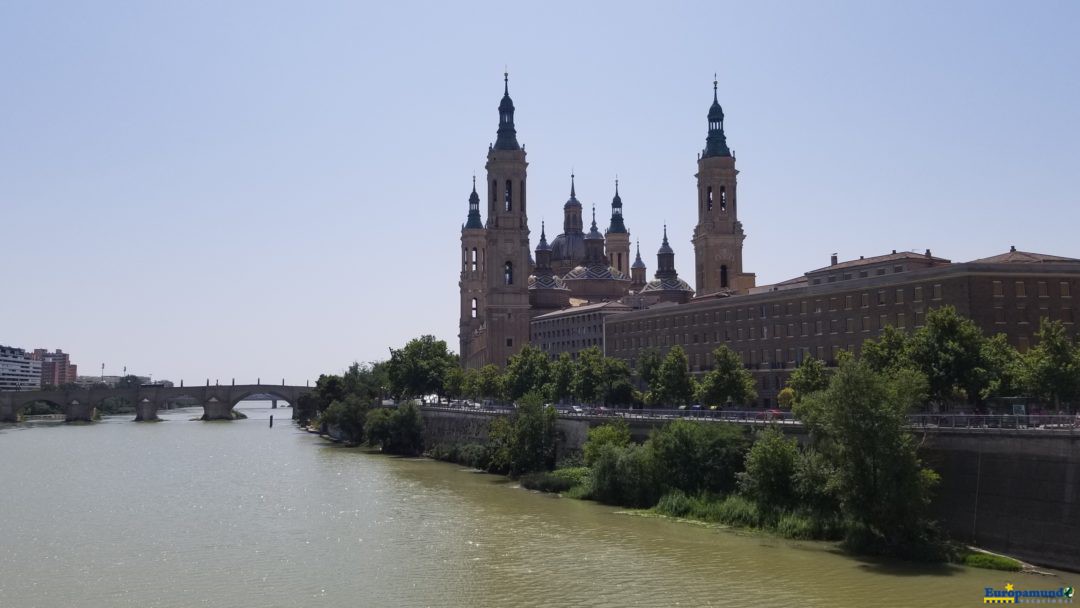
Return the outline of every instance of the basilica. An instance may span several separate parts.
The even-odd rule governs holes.
[[[504,75],[504,94],[498,107],[499,121],[495,142],[489,145],[486,167],[486,218],[481,215],[481,200],[474,177],[467,218],[461,229],[460,315],[459,334],[461,359],[466,367],[477,368],[490,363],[503,365],[530,340],[530,322],[537,318],[550,319],[556,312],[593,311],[610,304],[612,309],[628,310],[687,303],[692,299],[747,293],[754,286],[755,276],[742,270],[743,228],[737,217],[736,162],[726,142],[723,111],[715,94],[707,115],[708,129],[706,144],[698,159],[698,221],[693,233],[696,291],[678,276],[665,225],[653,280],[647,280],[647,269],[638,248],[631,263],[630,236],[623,215],[623,204],[616,179],[608,224],[601,234],[593,208],[588,233],[584,228],[584,210],[576,195],[573,174],[570,178],[570,194],[563,207],[563,231],[549,241],[543,223],[535,250],[530,250],[526,180],[527,171],[526,152],[518,142],[514,116],[515,108],[508,89],[508,75]]]

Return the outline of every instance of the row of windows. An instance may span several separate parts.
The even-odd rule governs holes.
[[[881,267],[879,268],[862,270],[858,272],[858,278],[868,278],[873,271],[874,276],[881,276],[887,274],[889,267]],[[826,283],[833,283],[839,280],[852,280],[854,277],[854,273],[843,273],[840,275],[829,275],[826,279]],[[897,265],[892,267],[892,273],[902,273],[906,268],[902,265]],[[821,278],[815,278],[811,281],[813,285],[819,285],[823,282]]]
[[[1028,295],[1028,283],[1024,281],[1015,281],[1013,284],[1013,295],[1017,298],[1026,298]],[[1048,281],[1036,281],[1035,295],[1040,298],[1050,298],[1049,291]],[[994,297],[1005,297],[1005,283],[996,279],[992,284],[992,293]],[[1071,298],[1071,290],[1069,281],[1060,281],[1058,285],[1058,295],[1062,298]]]
[[[856,294],[780,304],[730,308],[725,310],[681,315],[612,324],[612,333],[617,334],[635,331],[664,329],[691,326],[698,326],[704,323],[728,323],[749,320],[769,318],[770,311],[773,317],[815,314],[838,310],[854,310],[857,302],[859,308],[870,308],[872,304],[878,306],[885,306],[891,304],[905,304],[907,291],[905,287],[892,290],[877,290],[876,293],[862,292],[856,301]],[[934,284],[928,289],[931,302],[942,299],[944,292],[942,285]],[[924,301],[924,293],[922,285],[911,288],[911,302],[919,303]]]

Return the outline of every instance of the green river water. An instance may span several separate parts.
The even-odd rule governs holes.
[[[162,424],[134,424],[127,415],[91,425],[0,425],[0,606],[17,608],[170,607],[559,606],[760,606],[765,607],[980,606],[983,587],[1054,588],[1073,583],[1075,574],[1047,577],[942,566],[926,567],[855,559],[824,543],[801,542],[626,514],[615,508],[525,491],[504,479],[429,460],[393,458],[332,445],[291,425],[288,409],[271,410],[263,403],[244,403],[249,420],[207,423],[192,421],[202,410],[165,411]]]

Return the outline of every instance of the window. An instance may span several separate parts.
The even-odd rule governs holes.
[[[801,301],[800,304],[800,314],[807,314],[808,310],[808,302],[806,301]]]
[[[998,324],[1002,324],[1006,323],[1004,308],[1000,307],[994,307],[994,322]]]
[[[878,327],[883,330],[888,324],[888,316],[884,314],[879,315],[879,323]]]
[[[508,337],[507,339],[506,337],[506,347],[511,348],[509,347],[513,347],[513,339],[512,337]]]
[[[868,271],[864,270],[859,272],[859,278],[867,278],[869,275]]]
[[[865,308],[869,307],[869,294],[865,292],[861,294],[861,304],[863,308]]]
[[[720,211],[726,211],[727,205],[726,188],[722,184],[720,187]]]
[[[934,284],[932,287],[932,300],[940,300],[942,297],[942,284]]]
[[[906,328],[906,318],[904,313],[901,312],[896,314],[897,318],[896,323],[897,328],[902,329]]]
[[[992,282],[992,295],[995,297],[1003,297],[1004,295],[1003,282],[996,280]]]
[[[1027,336],[1018,336],[1018,344],[1017,348],[1019,352],[1024,353],[1029,349],[1029,340]]]
[[[1071,324],[1074,323],[1074,316],[1072,308],[1062,308],[1062,321],[1067,324]]]
[[[853,295],[848,295],[846,296],[845,297],[845,309],[850,311],[853,307]]]
[[[822,320],[817,320],[815,323],[815,333],[816,335],[820,335],[823,333],[824,323]]]
[[[513,285],[513,267],[511,262],[507,261],[504,266],[504,279],[505,285]]]
[[[904,268],[903,266],[894,266],[893,271],[894,273],[898,273],[903,272]]]
[[[1060,284],[1060,293],[1062,298],[1067,298],[1071,297],[1070,292],[1070,283],[1063,280]]]
[[[913,302],[922,302],[922,287],[917,285],[914,289]]]
[[[801,335],[804,336],[808,336],[809,332],[809,323],[805,322],[804,321],[801,325]]]
[[[506,180],[505,189],[505,198],[504,196],[505,210],[508,212],[512,210],[512,180]]]
[[[881,306],[885,305],[886,301],[885,290],[878,290],[877,295],[877,306]]]
[[[713,208],[713,192],[711,186],[707,186],[706,191],[706,210],[710,212]]]
[[[915,316],[915,327],[922,327],[924,324],[924,312],[921,310],[916,310],[914,314]]]
[[[862,316],[862,331],[866,332],[871,330],[871,318],[868,316]]]
[[[899,287],[896,291],[896,304],[903,304],[904,300],[904,289]]]
[[[1026,284],[1022,281],[1015,281],[1015,289],[1016,297],[1021,298],[1026,297]]]
[[[720,288],[728,288],[728,270],[726,265],[721,265],[720,272]]]
[[[853,333],[855,330],[855,319],[850,317],[846,319],[846,333]]]
[[[476,298],[472,298],[471,303],[471,318],[478,318],[478,302]]]
[[[1048,292],[1047,285],[1046,281],[1038,281],[1037,285],[1038,293],[1038,298],[1048,298]]]
[[[834,334],[839,332],[839,319],[830,319],[830,333]]]
[[[471,251],[471,270],[475,272],[477,269],[477,251],[474,246]]]

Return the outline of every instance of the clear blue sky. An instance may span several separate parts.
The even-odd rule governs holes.
[[[3,239],[0,344],[66,349],[85,373],[130,371],[174,379],[302,379],[387,355],[387,347],[430,332],[456,346],[458,243],[473,172],[482,172],[487,145],[494,140],[504,64],[509,66],[519,139],[529,151],[530,220],[535,244],[542,218],[558,227],[573,166],[579,198],[607,223],[615,173],[619,176],[627,225],[653,272],[662,223],[668,221],[678,268],[692,282],[695,154],[703,147],[714,72],[718,72],[729,143],[738,155],[741,218],[747,234],[743,263],[765,284],[826,264],[832,251],[845,258],[926,247],[957,262],[999,253],[1010,247],[1080,258],[1080,194],[1080,4],[1075,2],[629,3],[23,2],[0,4],[0,235]]]

